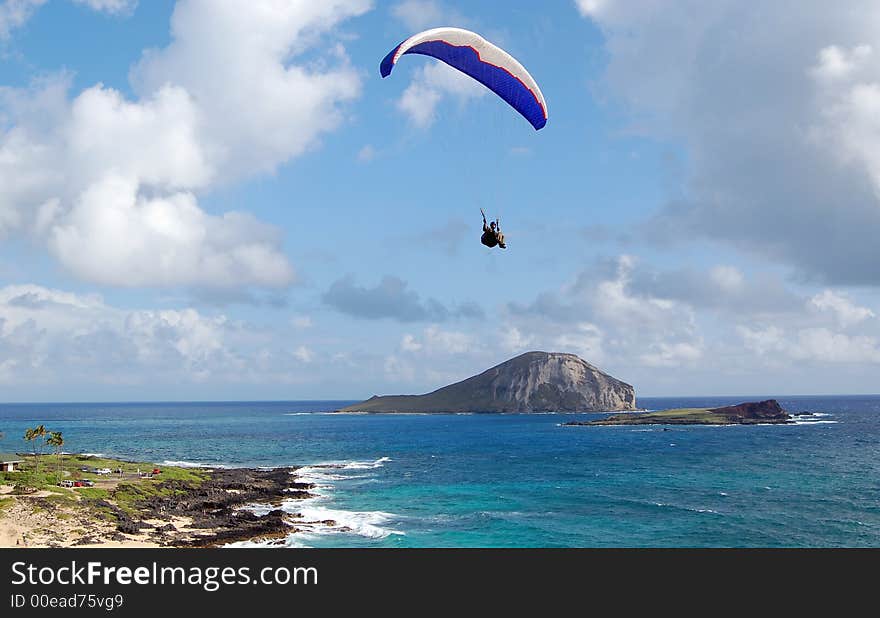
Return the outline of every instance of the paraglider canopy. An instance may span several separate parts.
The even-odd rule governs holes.
[[[520,63],[508,53],[473,32],[459,28],[443,27],[424,31],[409,38],[393,49],[380,64],[380,71],[383,78],[389,76],[400,58],[406,54],[419,54],[433,57],[440,60],[480,82],[504,100],[531,123],[536,130],[543,128],[548,120],[547,106],[538,84]]]

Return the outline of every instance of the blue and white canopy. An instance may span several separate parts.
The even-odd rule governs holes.
[[[475,79],[497,94],[530,122],[537,131],[547,124],[548,116],[546,102],[538,85],[522,64],[505,51],[473,32],[459,28],[445,27],[424,31],[409,38],[396,47],[385,57],[380,66],[382,78],[389,76],[398,61],[404,54],[419,54],[434,57]]]

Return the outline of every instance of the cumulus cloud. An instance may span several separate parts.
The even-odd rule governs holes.
[[[855,0],[842,11],[822,0],[805,0],[793,11],[782,3],[759,7],[731,0],[687,4],[673,0],[579,1],[576,7],[603,30],[609,61],[601,87],[604,96],[624,104],[634,119],[633,131],[682,144],[686,152],[684,181],[680,198],[673,199],[653,223],[674,239],[695,233],[790,266],[803,278],[831,285],[877,285],[880,281],[875,264],[876,239],[880,236],[880,88],[880,58],[872,46],[880,33],[880,6],[869,0]]]
[[[874,312],[868,308],[859,306],[854,303],[848,298],[831,290],[824,290],[823,292],[811,298],[809,303],[818,310],[832,313],[836,318],[842,327],[846,327],[860,323],[867,319],[876,317]]]
[[[416,69],[410,82],[397,102],[397,108],[404,113],[411,125],[420,129],[427,129],[435,123],[439,116],[438,109],[451,101],[460,105],[485,95],[486,89],[469,77],[441,62],[433,61]],[[465,25],[469,22],[465,17],[445,4],[432,0],[405,0],[392,7],[392,15],[404,24],[409,31],[416,32],[429,28],[453,25]]]
[[[511,326],[530,333],[529,342],[541,347],[577,353],[589,361],[614,365],[685,366],[700,358],[703,345],[697,326],[694,308],[688,303],[633,286],[638,262],[633,256],[625,255],[584,271],[570,284],[559,290],[541,293],[529,304],[509,303],[505,308],[506,318]]]
[[[819,365],[840,364],[880,364],[880,337],[865,335],[851,335],[835,331],[825,327],[811,327],[788,332],[780,327],[754,328],[739,326],[738,330],[746,348],[754,352],[760,357],[771,356],[786,362],[795,361],[804,361]]]
[[[369,144],[367,144],[361,148],[358,152],[356,156],[358,162],[363,163],[368,163],[373,161],[379,154],[375,147]]]
[[[105,12],[111,14],[124,15],[129,14],[135,10],[139,0],[73,0],[77,4],[84,5],[94,10]]]
[[[384,364],[384,376],[393,384],[405,385],[420,384],[426,389],[438,387],[468,377],[468,371],[482,370],[490,360],[486,360],[485,350],[477,345],[478,337],[463,331],[445,329],[436,324],[431,324],[418,334],[407,333],[403,336],[397,350],[385,357]],[[462,367],[463,362],[468,366]]]
[[[597,364],[604,362],[605,354],[603,347],[603,333],[596,325],[586,322],[574,324],[569,331],[556,336],[553,340],[554,349],[576,354],[592,363]],[[527,346],[521,346],[525,342],[516,341],[517,337],[515,341],[523,352]]]
[[[408,352],[417,352],[421,350],[423,346],[414,336],[410,334],[406,334],[402,339],[400,345],[401,350]]]
[[[600,12],[602,8],[608,5],[611,0],[575,0],[575,4],[580,13],[585,17],[589,17]]]
[[[149,379],[176,372],[180,379],[202,380],[211,372],[211,367],[220,368],[234,356],[223,344],[226,318],[204,316],[192,309],[155,311],[143,310],[126,311],[107,305],[99,296],[75,294],[34,285],[19,285],[0,288],[0,357],[9,359],[1,378],[8,382],[49,382],[77,377],[91,381],[138,381],[140,371],[151,371]]]
[[[184,387],[207,388],[211,385],[286,384],[315,378],[311,372],[304,377],[303,371],[324,360],[324,356],[283,324],[267,330],[261,326],[238,321],[222,313],[206,313],[190,307],[154,309],[124,308],[109,304],[99,295],[74,293],[31,284],[0,287],[0,383],[8,389],[30,389],[31,396],[43,388],[88,388],[93,395],[105,388]]]
[[[482,309],[473,302],[465,303],[451,308],[434,299],[422,299],[417,292],[409,288],[408,283],[397,277],[386,276],[374,287],[360,286],[352,275],[347,275],[333,283],[323,296],[323,302],[342,313],[354,317],[366,319],[390,319],[402,322],[414,322],[423,321],[440,322],[455,318],[480,319],[484,316]]]
[[[315,145],[322,135],[341,125],[344,105],[359,95],[361,79],[338,44],[326,46],[324,39],[340,22],[369,10],[369,0],[335,0],[319,3],[304,2],[180,0],[171,21],[171,41],[166,48],[146,51],[130,74],[137,96],[133,99],[99,83],[71,97],[68,75],[36,81],[30,89],[0,89],[5,116],[0,124],[0,234],[24,230],[45,243],[64,267],[86,280],[115,285],[218,287],[285,287],[294,281],[294,270],[285,257],[278,231],[243,213],[208,214],[198,203],[199,195],[219,185],[271,171]],[[94,8],[117,13],[133,4],[105,0],[88,3]]]
[[[309,347],[305,346],[298,346],[294,351],[294,357],[303,363],[311,363],[314,359],[314,353]]]
[[[183,0],[176,6],[171,23],[172,42],[164,49],[148,50],[132,71],[132,83],[142,98],[169,85],[181,87],[199,103],[203,135],[215,169],[226,179],[269,171],[312,146],[320,135],[339,126],[343,119],[342,104],[359,95],[361,82],[357,71],[351,67],[341,45],[328,45],[320,37],[344,20],[364,13],[372,6],[370,0],[344,0],[275,2],[270,0],[215,3],[210,0]],[[319,42],[330,50],[321,62],[295,61],[307,51],[314,52]]]
[[[294,271],[277,249],[280,243],[278,230],[258,221],[249,214],[232,212],[219,217],[209,215],[197,206],[196,198],[191,193],[175,193],[163,198],[150,199],[139,195],[133,182],[122,177],[108,177],[84,192],[69,215],[52,227],[49,246],[67,268],[83,279],[113,286],[192,285],[223,287],[232,282],[246,282],[267,287],[282,287],[292,280]]]
[[[529,302],[509,302],[501,309],[497,349],[508,354],[538,349],[573,352],[618,377],[638,386],[642,394],[793,392],[829,392],[837,390],[862,390],[880,361],[880,326],[875,297],[870,294],[848,294],[828,288],[819,291],[760,272],[749,273],[727,264],[661,269],[627,254],[611,259],[601,259],[560,287],[540,292]]]
[[[24,25],[40,7],[44,5],[49,0],[5,0],[0,6],[0,41],[7,39],[14,30]],[[127,15],[134,11],[138,0],[73,0],[75,4],[82,5],[94,10],[110,14]]]
[[[448,97],[461,104],[485,95],[487,90],[471,78],[443,63],[435,62],[418,68],[414,77],[397,102],[397,107],[405,114],[412,125],[420,129],[428,129],[438,119],[438,108]]]
[[[11,33],[28,21],[35,11],[48,0],[6,0],[0,6],[0,40],[8,39]]]
[[[455,23],[461,23],[449,18],[451,10],[434,0],[404,0],[393,7],[391,11],[393,16],[400,21],[409,29],[414,32],[434,27],[439,27]]]

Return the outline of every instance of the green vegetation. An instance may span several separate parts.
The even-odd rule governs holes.
[[[672,409],[648,413],[638,416],[643,419],[657,419],[658,421],[672,417],[688,418],[696,422],[702,420],[716,422],[718,416],[714,414],[711,409],[703,408],[681,408],[679,409]]]
[[[731,422],[726,416],[716,413],[713,409],[703,408],[680,408],[636,414],[615,415],[601,420],[589,422],[590,424],[603,425],[669,424],[727,424]]]
[[[7,497],[5,498],[0,498],[0,511],[4,510],[6,507],[10,506],[14,503],[14,499],[12,498]]]
[[[99,500],[104,500],[110,497],[110,492],[108,489],[95,487],[86,487],[82,488],[75,488],[74,491],[84,499]]]
[[[43,444],[42,439],[46,436],[47,432],[45,426],[41,424],[33,428],[28,428],[23,436],[25,440],[31,443],[36,464],[37,472],[39,469],[40,456],[42,455]]]
[[[58,478],[59,480],[63,478],[63,452],[62,448],[65,443],[62,432],[58,432],[52,431],[50,436],[46,441],[46,443],[54,448],[56,453],[56,457],[58,460]]]
[[[0,484],[14,485],[14,494],[23,495],[39,491],[47,491],[53,494],[41,499],[53,505],[67,506],[82,502],[100,517],[113,520],[116,516],[109,504],[114,504],[127,513],[134,513],[139,505],[153,497],[165,497],[186,493],[182,485],[191,487],[199,485],[209,478],[206,470],[171,467],[160,467],[162,473],[152,478],[141,478],[138,473],[148,473],[158,466],[151,463],[128,462],[102,457],[78,455],[62,455],[57,445],[58,451],[55,455],[43,455],[45,465],[41,467],[38,462],[38,456],[26,456],[16,472],[0,472]],[[59,479],[79,479],[92,481],[95,485],[91,487],[66,488],[58,486]],[[92,471],[103,468],[113,471],[108,475],[99,475]],[[38,511],[41,507],[34,502],[33,507]]]

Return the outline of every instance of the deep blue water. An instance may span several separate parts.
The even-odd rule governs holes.
[[[314,519],[335,519],[341,527],[292,536],[289,544],[310,546],[527,547],[599,546],[776,547],[880,546],[880,396],[779,398],[789,412],[816,412],[801,424],[782,426],[676,427],[560,427],[561,422],[601,415],[322,415],[349,402],[82,404],[0,404],[0,431],[6,432],[0,451],[27,451],[20,437],[27,426],[41,423],[64,432],[69,452],[92,452],[138,460],[248,466],[309,465],[304,476],[320,484],[323,498],[286,507]],[[722,405],[750,399],[740,398],[641,398],[638,404],[649,409]]]

